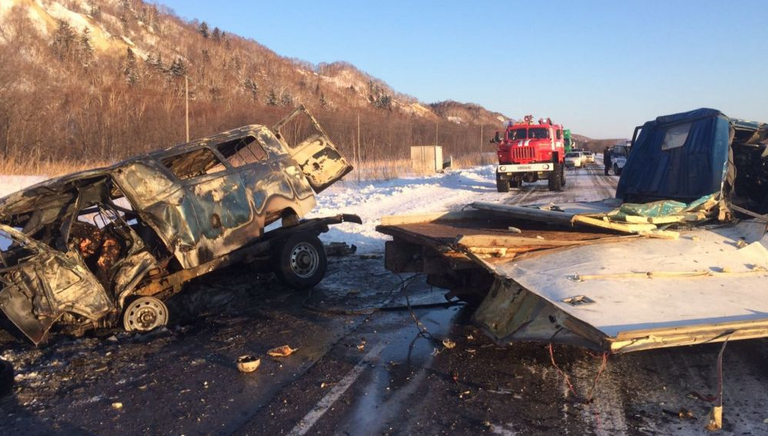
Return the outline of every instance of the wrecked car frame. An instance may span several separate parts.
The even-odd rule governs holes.
[[[325,273],[325,256],[317,235],[328,230],[327,226],[345,221],[361,222],[354,214],[302,221],[315,205],[315,195],[353,170],[315,119],[302,105],[271,129],[261,125],[251,125],[122,161],[109,167],[81,172],[46,181],[0,199],[0,308],[15,325],[37,345],[55,323],[75,333],[91,327],[116,325],[121,319],[127,330],[149,330],[167,322],[167,310],[161,300],[179,291],[183,282],[233,263],[257,261],[272,268],[288,285],[299,288],[312,287]],[[287,141],[282,131],[290,122],[297,140]],[[283,226],[265,233],[266,225],[281,220]]]

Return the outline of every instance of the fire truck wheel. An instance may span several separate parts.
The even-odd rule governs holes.
[[[562,164],[558,162],[554,163],[554,170],[549,174],[548,181],[548,187],[550,191],[560,191],[563,185],[562,183],[563,171]]]
[[[561,166],[561,186],[565,186],[566,184],[566,179],[565,170],[564,166]]]
[[[502,179],[500,175],[497,174],[496,177],[497,191],[500,192],[508,192],[510,187],[510,184],[508,180]]]

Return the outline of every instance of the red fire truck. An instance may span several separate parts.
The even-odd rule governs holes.
[[[509,122],[503,135],[498,132],[491,142],[496,144],[499,164],[496,170],[497,191],[502,192],[508,192],[511,187],[520,187],[523,182],[532,183],[544,178],[548,179],[548,186],[550,191],[560,191],[565,184],[564,159],[565,152],[563,126],[554,123],[549,119],[540,119],[536,124],[531,115],[527,115],[522,122]]]

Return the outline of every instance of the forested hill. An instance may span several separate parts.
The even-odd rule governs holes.
[[[505,117],[476,105],[451,102],[425,104],[393,90],[387,84],[344,62],[313,65],[299,60],[282,57],[256,42],[209,26],[203,21],[186,22],[164,7],[137,0],[0,0],[0,158],[24,164],[32,159],[53,161],[85,159],[106,162],[184,141],[185,78],[189,79],[191,138],[195,138],[242,125],[255,123],[270,125],[300,103],[306,104],[317,116],[336,143],[347,153],[356,148],[358,119],[360,123],[360,150],[364,161],[406,157],[410,145],[434,144],[435,140],[455,156],[479,150],[481,124],[487,133],[499,128]]]

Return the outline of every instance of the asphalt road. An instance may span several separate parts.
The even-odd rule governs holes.
[[[715,366],[719,345],[648,351],[608,358],[606,369],[594,383],[602,360],[578,348],[554,347],[555,368],[548,347],[538,344],[518,344],[508,348],[497,347],[470,323],[471,308],[460,306],[423,307],[407,311],[405,295],[415,307],[444,302],[442,290],[428,287],[420,276],[411,280],[386,272],[381,256],[352,256],[331,259],[326,280],[310,293],[296,293],[281,287],[268,275],[259,275],[243,267],[230,268],[195,281],[169,305],[172,315],[170,328],[143,335],[126,334],[118,330],[94,332],[82,338],[54,337],[38,349],[7,332],[0,331],[0,357],[14,364],[16,378],[12,393],[0,400],[0,434],[15,435],[380,435],[491,434],[514,435],[588,435],[703,434],[717,382]],[[718,434],[768,434],[768,340],[753,340],[730,343],[725,351],[725,429]],[[568,189],[558,194],[548,192],[544,181],[502,195],[490,191],[482,197],[500,196],[508,203],[539,203],[597,199],[612,195],[618,178],[602,176],[602,168],[592,166],[567,172]],[[245,353],[262,357],[258,371],[246,375],[236,370],[235,359]],[[267,357],[266,350],[285,344],[299,350],[286,358]],[[593,395],[593,401],[587,405],[581,399]]]

